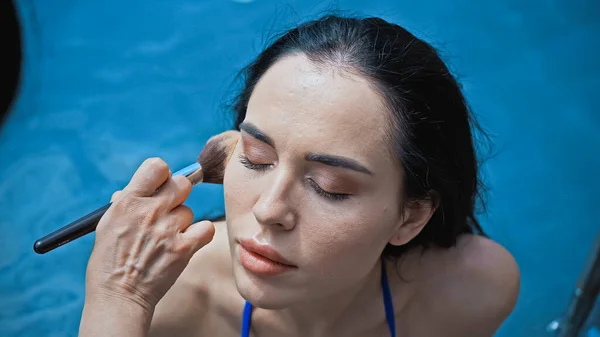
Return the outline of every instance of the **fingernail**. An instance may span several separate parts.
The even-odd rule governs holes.
[[[196,225],[198,225],[202,226],[204,231],[208,231],[215,227],[211,221],[201,221],[201,222]]]

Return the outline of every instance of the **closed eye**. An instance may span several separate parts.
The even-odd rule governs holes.
[[[328,192],[322,189],[314,180],[310,179],[308,179],[308,181],[311,186],[315,191],[315,192],[321,196],[334,201],[339,201],[347,199],[351,196],[350,194],[334,193]]]
[[[242,153],[240,153],[238,157],[241,164],[247,168],[253,170],[263,170],[268,168],[272,165],[270,164],[257,164],[252,162]]]
[[[335,201],[339,201],[347,199],[351,196],[350,194],[334,193],[328,192],[321,188],[314,180],[309,178],[308,182],[311,187],[318,195],[327,199]],[[265,170],[272,166],[271,164],[257,164],[250,161],[244,154],[240,153],[238,157],[241,164],[250,170],[261,171]]]

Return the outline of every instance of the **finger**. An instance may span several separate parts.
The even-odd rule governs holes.
[[[173,209],[184,203],[190,194],[192,189],[192,185],[189,179],[183,176],[176,176],[168,179],[160,188],[155,197],[161,199],[165,206],[167,206],[169,210]]]
[[[213,223],[209,221],[200,221],[202,222],[195,223],[188,227],[182,234],[182,238],[183,244],[192,254],[194,253],[207,244],[212,241],[214,236],[215,230]]]
[[[193,223],[194,219],[194,215],[192,210],[188,207],[184,205],[180,205],[172,210],[169,214],[169,216],[178,227],[179,231],[183,232]]]
[[[123,190],[124,192],[133,194],[134,195],[142,197],[152,196],[158,188],[166,182],[172,174],[166,162],[159,158],[151,158],[144,161],[134,174],[129,183]]]
[[[118,190],[120,191],[115,191],[112,195],[110,201],[111,203],[118,199],[122,194],[122,191]]]

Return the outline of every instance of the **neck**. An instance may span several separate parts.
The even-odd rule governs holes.
[[[281,329],[282,335],[322,336],[345,335],[344,330],[349,329],[355,334],[360,331],[365,331],[377,327],[385,319],[381,286],[381,261],[379,261],[365,278],[348,288],[321,299],[299,303],[289,308],[262,312],[264,320],[268,322],[269,329]],[[371,310],[379,306],[380,310]]]

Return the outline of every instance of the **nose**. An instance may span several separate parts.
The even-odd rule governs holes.
[[[265,187],[253,208],[253,213],[259,224],[266,226],[275,226],[284,230],[290,230],[295,227],[296,219],[296,213],[292,195],[294,182],[293,176],[283,170],[270,173],[271,179],[265,179]]]

